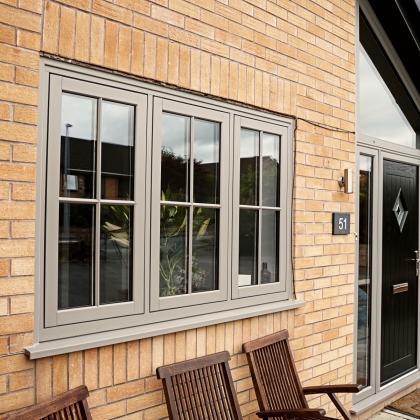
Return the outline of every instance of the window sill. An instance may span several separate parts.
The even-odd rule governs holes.
[[[51,356],[83,350],[94,348],[156,336],[232,321],[293,309],[304,306],[306,302],[299,300],[289,300],[287,301],[277,302],[203,315],[187,318],[156,323],[123,329],[115,330],[82,336],[68,338],[39,343],[25,348],[25,352],[31,360]]]

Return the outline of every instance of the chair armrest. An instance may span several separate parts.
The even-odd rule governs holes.
[[[265,419],[265,418],[276,417],[289,417],[287,418],[300,417],[317,419],[321,419],[326,413],[324,409],[285,409],[283,410],[267,410],[261,411],[256,413],[258,417]]]
[[[358,393],[362,389],[362,385],[358,384],[343,384],[341,385],[325,385],[317,386],[303,387],[303,391],[305,395],[312,394],[318,394],[325,393],[329,394],[334,393]]]

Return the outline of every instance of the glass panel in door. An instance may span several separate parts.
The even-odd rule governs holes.
[[[372,278],[372,186],[373,164],[373,158],[369,156],[360,155],[359,162],[359,239],[358,272],[358,292],[357,296],[358,302],[357,325],[357,383],[361,384],[365,387],[370,385],[370,353],[371,331],[371,294],[372,286],[371,282]]]

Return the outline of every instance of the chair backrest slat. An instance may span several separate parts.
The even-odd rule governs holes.
[[[89,395],[89,393],[86,386],[82,385],[65,393],[29,408],[23,410],[6,418],[6,420],[92,420],[89,408],[86,400]]]
[[[288,333],[286,329],[277,333],[250,342],[243,345],[243,349],[247,356],[258,401],[261,410],[292,409],[308,408],[308,406],[296,369],[288,340]]]
[[[212,355],[157,368],[157,377],[162,379],[170,420],[243,420],[241,415],[228,364],[230,357],[229,353],[225,351]]]

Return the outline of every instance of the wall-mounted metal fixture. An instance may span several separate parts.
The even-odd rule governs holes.
[[[341,189],[342,188],[344,187],[344,192],[348,194],[354,193],[353,192],[353,173],[352,169],[345,169],[344,172],[344,176],[339,178],[338,182]]]

